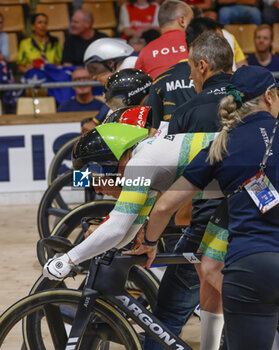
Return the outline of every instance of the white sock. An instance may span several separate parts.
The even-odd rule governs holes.
[[[279,348],[279,334],[277,330],[275,336],[275,337],[273,345],[272,350],[278,350]]]
[[[220,345],[220,341],[224,323],[223,314],[215,314],[202,310],[200,311],[201,325],[201,335],[200,350],[218,350]]]

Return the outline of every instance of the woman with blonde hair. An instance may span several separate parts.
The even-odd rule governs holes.
[[[216,236],[210,243],[209,237],[203,239],[205,254],[212,260],[225,255],[224,278],[222,288],[222,293],[226,340],[229,350],[271,350],[278,322],[279,289],[273,287],[279,285],[279,205],[279,161],[279,138],[276,134],[277,118],[279,110],[279,98],[277,94],[277,85],[271,73],[263,67],[243,66],[235,72],[227,88],[227,96],[222,99],[220,105],[221,131],[210,146],[199,153],[192,161],[183,174],[157,202],[151,214],[145,238],[151,242],[156,242],[174,212],[216,178],[222,191],[228,199],[228,243],[226,255],[218,253],[226,251],[227,237]],[[151,264],[156,254],[156,245],[154,246],[140,246],[135,254],[148,254],[147,267]],[[217,288],[221,283],[220,271],[215,271],[220,281],[215,281]]]

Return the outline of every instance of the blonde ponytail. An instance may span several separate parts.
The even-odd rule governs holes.
[[[229,95],[220,100],[219,113],[221,121],[221,126],[222,128],[220,132],[213,142],[210,148],[208,158],[211,164],[221,161],[224,153],[227,153],[228,134],[235,126],[240,120],[239,116],[237,112],[237,106],[233,95]]]

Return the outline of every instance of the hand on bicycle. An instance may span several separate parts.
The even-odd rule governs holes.
[[[58,256],[54,256],[54,258],[49,259],[43,268],[43,276],[48,278],[51,280],[58,280],[60,281],[64,279],[70,272],[74,266],[74,265],[70,260],[67,254],[65,254]]]
[[[82,126],[81,133],[84,134],[88,132],[96,127],[96,124],[91,121],[89,121],[85,122]]]
[[[157,250],[157,244],[153,246],[149,246],[142,244],[141,244],[139,248],[128,251],[122,252],[123,255],[139,255],[146,254],[148,258],[147,258],[146,264],[142,266],[145,267],[149,269],[156,256]]]
[[[88,229],[84,234],[84,238],[86,238],[92,234],[99,226],[100,225],[90,225]]]
[[[142,226],[137,233],[135,238],[134,243],[133,250],[134,250],[140,247],[142,243],[144,240],[145,231],[144,226]]]

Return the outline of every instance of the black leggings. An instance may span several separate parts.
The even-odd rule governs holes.
[[[225,326],[225,333],[228,350],[271,350],[278,322],[279,290],[279,253],[269,252],[251,254],[236,261],[223,269],[224,278],[222,291]]]

